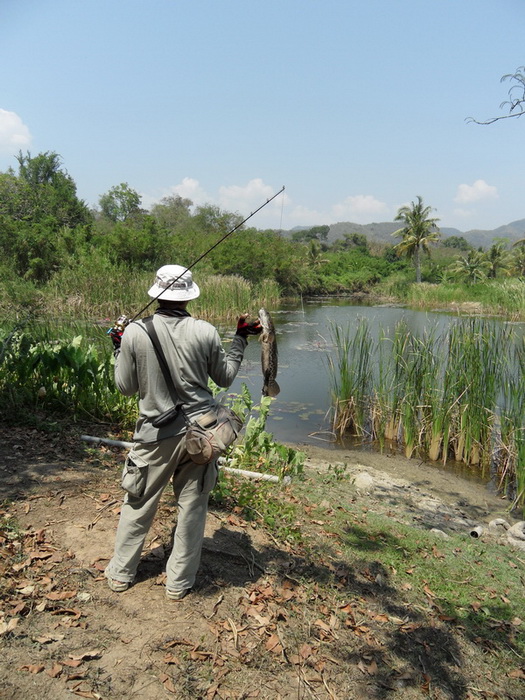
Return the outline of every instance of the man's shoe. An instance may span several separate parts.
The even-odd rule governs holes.
[[[181,600],[189,593],[190,589],[185,589],[178,591],[167,589],[166,590],[166,595],[169,600],[179,601]]]
[[[108,586],[111,590],[118,593],[126,591],[129,587],[131,583],[117,580],[112,578],[105,573],[105,576],[107,580]]]

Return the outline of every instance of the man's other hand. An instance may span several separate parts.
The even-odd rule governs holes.
[[[258,318],[255,322],[247,323],[248,314],[245,314],[239,317],[237,325],[236,334],[244,338],[246,338],[251,335],[259,335],[262,331],[262,327]]]

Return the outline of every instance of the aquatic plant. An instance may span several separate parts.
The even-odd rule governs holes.
[[[523,425],[525,386],[525,351],[523,344],[516,346],[514,361],[509,364],[505,350],[516,344],[510,326],[498,326],[484,319],[458,319],[445,334],[437,334],[436,329],[426,330],[420,335],[414,333],[402,322],[397,324],[392,335],[382,329],[377,342],[372,341],[366,322],[361,322],[355,329],[335,327],[331,330],[336,352],[329,365],[334,410],[333,429],[341,438],[345,433],[361,437],[368,434],[383,447],[387,440],[402,445],[407,458],[415,454],[446,463],[450,458],[462,462],[486,474],[497,461],[502,485],[516,481],[517,502],[525,502],[525,429]],[[499,458],[495,456],[497,442]]]
[[[515,346],[513,355],[509,363],[509,369],[504,380],[500,426],[495,453],[494,463],[498,476],[500,488],[506,490],[510,487],[514,489],[514,501],[516,505],[523,504],[525,514],[525,427],[524,423],[525,409],[525,337]]]
[[[336,350],[336,358],[329,357],[329,370],[333,386],[332,394],[334,399],[335,416],[333,422],[333,430],[339,434],[349,430],[353,435],[361,436],[371,432],[368,422],[368,406],[370,401],[371,385],[371,368],[370,361],[373,345],[367,320],[360,319],[355,330],[355,334],[351,337],[352,331],[350,327],[342,328],[336,325],[332,325],[332,335]]]
[[[34,324],[12,334],[0,330],[0,343],[3,336],[3,351],[0,366],[0,405],[6,418],[26,417],[36,410],[51,414],[67,414],[86,417],[96,420],[120,422],[127,428],[133,423],[136,409],[136,401],[117,392],[113,380],[113,358],[110,346],[105,338],[103,343],[79,334],[69,338],[65,330],[60,339],[50,336],[50,325]],[[92,333],[101,333],[100,329],[92,329]]]

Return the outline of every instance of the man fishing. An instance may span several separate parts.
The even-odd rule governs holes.
[[[216,329],[206,321],[194,319],[187,310],[188,302],[199,297],[200,291],[189,269],[176,265],[165,265],[157,271],[154,283],[147,294],[160,303],[152,318],[153,331],[148,321],[142,320],[129,324],[123,333],[111,333],[115,349],[115,380],[119,391],[128,396],[139,393],[139,414],[134,433],[134,443],[125,462],[122,485],[126,491],[116,535],[114,554],[104,572],[110,589],[116,592],[126,591],[135,579],[144,542],[164,488],[171,478],[178,507],[178,517],[172,551],[166,565],[166,594],[169,600],[182,600],[193,587],[200,560],[209,495],[217,481],[217,463],[195,464],[190,458],[185,446],[186,420],[194,421],[217,408],[208,385],[208,377],[224,389],[230,386],[238,372],[250,334],[257,335],[263,330],[259,322],[247,323],[247,315],[240,316],[230,350],[225,352]],[[159,344],[167,365],[163,373],[154,341]]]

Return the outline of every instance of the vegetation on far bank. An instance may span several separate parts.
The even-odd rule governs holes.
[[[193,202],[176,195],[164,198],[148,210],[142,208],[140,195],[124,182],[100,196],[98,208],[90,209],[77,197],[75,184],[56,153],[48,152],[35,156],[19,153],[17,173],[12,168],[0,174],[0,309],[6,318],[23,317],[29,310],[40,317],[105,318],[140,309],[156,268],[169,261],[189,266],[242,220],[242,216],[211,205],[193,206]],[[393,235],[392,244],[378,243],[350,230],[334,241],[328,242],[329,226],[317,226],[284,236],[279,231],[242,227],[202,260],[195,271],[205,294],[195,309],[211,318],[228,318],[237,303],[246,304],[246,299],[275,301],[283,297],[364,294],[388,296],[394,300],[427,307],[475,302],[482,313],[496,313],[525,320],[525,245],[496,239],[488,250],[474,250],[461,235],[441,239],[431,208],[420,198],[399,210],[400,229]]]

